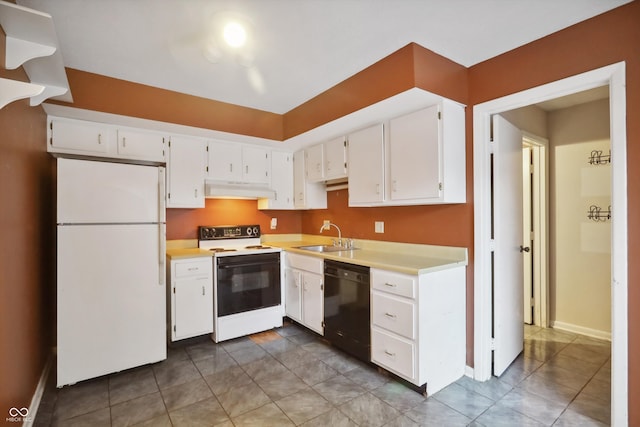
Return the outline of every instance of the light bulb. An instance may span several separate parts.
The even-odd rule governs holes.
[[[243,46],[246,42],[247,36],[246,32],[243,26],[236,22],[231,22],[226,24],[223,31],[223,35],[224,39],[228,45],[234,48],[238,48]]]

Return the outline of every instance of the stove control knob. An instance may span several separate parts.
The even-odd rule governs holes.
[[[257,236],[261,233],[259,233],[259,228],[256,226],[255,228],[254,226],[252,230],[254,235]]]

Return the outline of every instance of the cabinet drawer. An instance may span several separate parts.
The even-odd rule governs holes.
[[[372,285],[373,289],[382,291],[409,298],[415,298],[416,292],[416,277],[399,273],[392,272],[381,270],[372,269],[371,274]]]
[[[415,327],[414,322],[415,310],[415,306],[412,302],[403,300],[377,293],[372,293],[372,316],[373,324],[403,336],[410,339],[415,339]]]
[[[318,274],[324,274],[324,262],[322,258],[313,257],[290,253],[285,256],[287,256],[287,260],[289,267],[301,270],[307,271]]]
[[[372,334],[371,353],[373,362],[394,372],[406,378],[411,379],[415,379],[414,368],[414,343],[393,336],[379,330],[373,329]]]
[[[174,274],[176,278],[180,278],[193,276],[210,275],[212,274],[212,259],[208,258],[203,259],[184,261],[175,262]]]

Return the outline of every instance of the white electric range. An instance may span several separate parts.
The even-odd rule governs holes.
[[[242,225],[230,226],[198,226],[199,248],[211,250],[213,254],[214,297],[214,331],[211,338],[216,342],[223,341],[263,331],[282,326],[284,311],[282,304],[282,277],[280,265],[281,250],[277,248],[262,246],[260,242],[260,225]]]

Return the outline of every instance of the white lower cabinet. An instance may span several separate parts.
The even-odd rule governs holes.
[[[314,331],[322,335],[324,334],[323,322],[324,316],[324,285],[323,281],[324,267],[323,259],[296,254],[286,253],[285,282],[285,312],[287,316]]]
[[[170,306],[167,311],[170,315],[169,325],[170,340],[175,341],[213,332],[213,280],[212,257],[199,257],[175,260],[171,260],[168,264],[168,293],[167,302]]]
[[[379,269],[371,269],[371,352],[372,362],[419,387],[424,386],[427,393],[432,394],[452,383],[464,374],[466,356],[465,295],[465,267],[463,266],[413,276]]]

